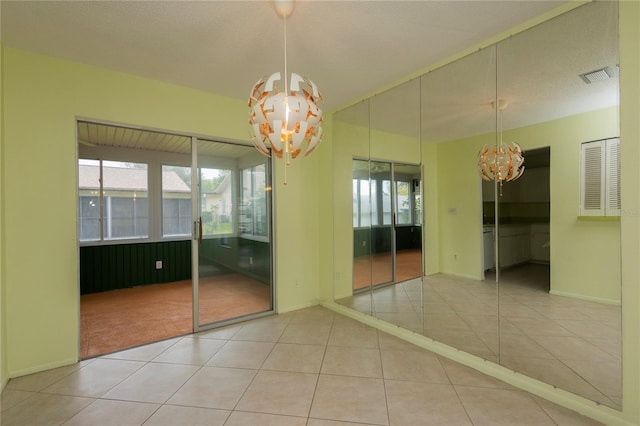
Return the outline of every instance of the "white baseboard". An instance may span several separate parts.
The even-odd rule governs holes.
[[[549,293],[553,295],[568,297],[586,301],[595,302],[610,305],[621,306],[621,301],[613,299],[596,297],[584,295],[568,292],[554,290],[550,290]]]

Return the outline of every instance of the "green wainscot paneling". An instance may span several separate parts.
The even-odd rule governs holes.
[[[80,280],[81,294],[88,294],[147,285],[192,279],[192,263],[191,240],[92,246],[81,246],[80,251]],[[271,262],[270,247],[268,243],[240,238],[222,238],[204,239],[199,248],[201,265],[213,264],[219,267],[215,269],[219,273],[237,272],[268,284],[271,280]],[[156,261],[162,261],[162,269],[156,269]]]
[[[170,282],[191,279],[191,240],[174,241],[94,246],[86,246],[80,247],[80,280],[81,294],[88,294],[152,284]],[[162,269],[156,269],[156,261],[162,261]]]

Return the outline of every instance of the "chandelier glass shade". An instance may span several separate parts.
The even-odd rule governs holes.
[[[480,176],[487,181],[512,181],[518,179],[524,173],[524,159],[521,147],[514,142],[510,145],[504,146],[500,145],[491,147],[486,146],[478,153],[479,162]]]
[[[509,145],[503,146],[502,138],[503,134],[502,127],[502,113],[508,104],[505,100],[501,99],[497,101],[498,127],[498,139],[495,146],[490,147],[485,145],[478,154],[478,163],[480,176],[487,181],[494,181],[499,182],[501,186],[503,182],[513,181],[519,178],[524,173],[524,158],[522,149],[517,143],[513,142]],[[496,108],[496,102],[492,102],[492,106]]]
[[[315,150],[322,138],[322,111],[318,106],[318,102],[322,99],[317,87],[311,80],[302,77],[295,73],[291,74],[290,89],[284,91],[278,90],[277,84],[281,79],[281,75],[278,71],[266,79],[262,78],[254,85],[249,99],[250,115],[249,119],[251,138],[254,145],[264,155],[269,156],[269,148],[279,158],[285,158],[288,162],[302,153],[306,156]]]
[[[322,111],[319,105],[322,99],[317,87],[311,80],[292,72],[289,82],[287,70],[287,42],[286,19],[293,11],[294,4],[292,0],[275,0],[274,4],[277,14],[283,18],[284,24],[284,82],[280,72],[273,73],[268,78],[263,77],[256,82],[251,91],[248,102],[249,111],[250,137],[257,150],[268,157],[272,152],[276,157],[285,159],[285,165],[289,165],[291,160],[302,154],[306,157],[316,149],[322,139]],[[285,184],[287,184],[285,167]]]

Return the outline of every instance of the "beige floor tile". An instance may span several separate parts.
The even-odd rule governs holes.
[[[447,303],[443,301],[441,302],[432,301],[423,303],[423,310],[424,314],[448,314],[450,315],[455,313],[452,307]]]
[[[156,403],[163,403],[172,395],[197,371],[198,367],[172,364],[150,363],[141,368],[118,385],[103,395],[104,398],[125,400],[130,401]]]
[[[6,386],[7,389],[30,391],[40,391],[45,388],[65,377],[82,368],[86,365],[75,364],[41,372],[15,378],[11,379]]]
[[[388,416],[384,386],[382,379],[324,375],[320,375],[310,414],[310,417],[321,419],[365,423],[377,425],[388,425]]]
[[[50,386],[44,389],[43,392],[67,395],[91,397],[95,398],[99,397],[124,380],[146,364],[140,361],[133,361],[110,359],[96,359],[93,363],[67,376]]]
[[[499,312],[500,316],[508,317],[529,317],[538,318],[542,315],[535,310],[525,305],[518,303],[500,303]]]
[[[534,396],[533,398],[554,421],[558,426],[603,426],[602,423],[584,416],[576,412],[560,406],[544,399]]]
[[[595,387],[586,381],[563,363],[555,359],[531,358],[515,357],[513,358],[501,357],[501,364],[506,367],[522,373],[528,376],[558,387],[592,399],[597,399],[602,394],[597,391]]]
[[[380,353],[379,349],[332,346],[328,346],[325,355],[321,370],[321,374],[327,374],[344,375],[366,377],[373,377],[382,378],[382,369]]]
[[[299,344],[277,343],[263,364],[261,369],[266,370],[286,371],[308,373],[319,373],[324,356],[325,350],[325,345],[303,345]]]
[[[451,383],[455,385],[460,385],[495,388],[510,389],[514,389],[511,385],[466,366],[442,357],[439,357],[441,363]]]
[[[344,346],[370,348],[378,348],[379,345],[377,329],[360,324],[352,325],[337,327],[339,326],[334,326],[331,331],[328,342],[328,345],[333,346]]]
[[[1,420],[3,426],[47,425],[57,424],[61,424],[72,417],[94,401],[94,399],[50,394],[34,394],[33,396],[21,402],[6,410],[3,410]]]
[[[465,313],[459,313],[464,322],[469,326],[472,331],[486,333],[492,333],[497,335],[499,326],[498,321],[498,315],[473,315]]]
[[[287,416],[270,414],[246,412],[234,411],[225,424],[225,426],[251,426],[255,425],[266,426],[305,426],[307,423],[307,418],[303,417]]]
[[[514,334],[510,333],[500,333],[500,356],[510,358],[518,357],[555,359],[555,357],[541,345],[531,338],[522,333],[518,333]]]
[[[236,410],[274,414],[306,417],[309,413],[318,376],[317,374],[296,373],[290,372],[260,371],[242,397],[237,406]]]
[[[418,352],[414,351],[381,350],[383,373],[385,379],[404,380],[437,383],[449,383],[449,380],[438,358],[433,352],[423,351]]]
[[[420,351],[425,350],[417,346],[390,334],[380,331],[378,333],[378,337],[380,349],[387,349],[409,351]]]
[[[470,331],[471,329],[463,319],[458,314],[430,314],[428,313],[424,315],[424,328],[426,332],[435,331],[449,331],[453,330],[458,331]]]
[[[226,410],[211,409],[194,407],[186,407],[170,405],[162,405],[144,424],[144,426],[160,426],[183,425],[216,426],[220,426],[224,425],[231,412]]]
[[[240,368],[259,369],[273,348],[275,344],[268,342],[229,341],[220,349],[216,352],[206,364],[207,366],[230,367]]]
[[[325,324],[332,325],[336,315],[334,312],[319,306],[315,306],[294,312],[294,316],[291,320],[290,324]]]
[[[555,320],[565,319],[572,320],[585,320],[589,319],[589,316],[585,314],[581,308],[576,306],[547,305],[546,305],[533,305],[531,309],[543,317]]]
[[[606,396],[611,397],[619,397],[622,393],[622,375],[621,366],[618,361],[608,362],[593,360],[580,361],[572,360],[565,360],[565,364]]]
[[[529,425],[533,426],[556,425],[546,413],[533,399],[530,395],[522,391],[499,389],[480,388],[461,386],[454,386],[474,426],[488,425],[493,426],[503,425],[508,426],[518,425],[523,426]]]
[[[411,300],[407,297],[402,300],[388,300],[384,299],[380,300],[374,300],[374,312],[415,312],[415,307]]]
[[[472,425],[453,387],[449,384],[420,383],[405,381],[385,380],[385,388],[391,425],[444,425],[448,426],[459,425]]]
[[[606,322],[595,320],[566,320],[562,319],[556,321],[558,325],[568,330],[578,336],[583,337],[614,338],[619,339],[621,335],[621,329],[619,323],[610,322]]]
[[[498,313],[497,309],[493,306],[483,303],[475,301],[468,303],[464,303],[454,302],[449,304],[457,313],[471,315],[487,315],[497,317]]]
[[[371,426],[371,424],[360,423],[352,422],[347,422],[332,420],[323,419],[309,418],[306,426]]]
[[[151,361],[174,344],[178,342],[181,338],[174,338],[170,339],[122,351],[102,356],[102,358],[127,360],[138,361]]]
[[[130,426],[138,426],[143,424],[159,407],[160,405],[145,403],[99,399],[81,411],[63,425],[67,426],[102,426],[107,425]]]
[[[27,399],[35,394],[34,392],[8,389],[6,389],[1,393],[0,406],[0,410],[4,411],[23,401]]]
[[[622,354],[622,350],[621,339],[615,338],[595,338],[585,337],[584,339],[590,343],[604,351],[619,361],[621,360]]]
[[[425,331],[425,335],[437,341],[485,359],[493,358],[496,354],[484,342],[484,338],[480,338],[478,334],[472,331],[440,330],[432,330],[430,331]]]
[[[210,367],[203,367],[180,388],[167,402],[168,404],[189,406],[207,408],[213,408],[230,410],[234,408],[253,379],[257,371],[255,370],[228,368]]]
[[[204,338],[208,338],[222,340],[226,340],[230,339],[243,327],[243,323],[239,323],[219,328],[216,328],[209,330],[202,331],[194,334],[193,337]]]
[[[418,332],[423,329],[423,322],[421,317],[418,313],[412,312],[374,312],[373,315],[374,317],[379,318],[385,321],[411,331]]]
[[[326,345],[328,340],[331,329],[331,323],[290,323],[279,338],[279,342],[284,343],[292,343],[318,345]]]
[[[291,317],[288,317],[284,320],[270,320],[270,317],[252,321],[246,324],[231,337],[231,340],[256,341],[261,342],[277,342],[280,337],[291,320]]]
[[[207,338],[184,338],[166,350],[152,361],[156,362],[171,363],[194,365],[202,366],[219,350],[224,346],[227,341]]]
[[[508,319],[510,323],[529,336],[538,335],[567,336],[572,336],[574,335],[570,330],[560,325],[562,324],[553,320],[538,318],[532,318],[512,317]]]
[[[559,337],[553,336],[531,336],[534,340],[546,349],[558,359],[563,361],[568,360],[590,361],[595,364],[600,361],[612,363],[616,359],[614,357],[582,338],[566,336]]]

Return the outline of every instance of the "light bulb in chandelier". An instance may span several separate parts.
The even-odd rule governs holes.
[[[285,158],[287,162],[303,153],[305,157],[316,149],[322,138],[322,111],[318,105],[322,98],[316,85],[310,80],[302,77],[295,73],[291,73],[290,87],[283,90],[278,89],[277,82],[281,82],[281,75],[278,71],[267,78],[261,78],[253,87],[248,103],[250,110],[249,122],[251,138],[254,145],[264,155],[269,156],[269,148],[279,158]]]
[[[524,173],[524,159],[521,147],[513,141],[511,145],[494,147],[484,146],[478,155],[478,161],[480,176],[487,181],[512,181],[518,179]]]
[[[524,158],[522,149],[517,143],[513,142],[509,145],[503,146],[502,141],[502,115],[507,106],[507,101],[503,99],[491,102],[492,108],[497,109],[498,119],[498,139],[495,146],[489,147],[485,145],[478,154],[478,163],[480,176],[487,181],[494,181],[499,182],[501,186],[504,181],[508,182],[518,179],[524,173]]]
[[[294,2],[290,0],[275,0],[274,5],[277,14],[283,18],[284,24],[284,83],[280,72],[273,73],[268,78],[264,77],[258,80],[251,90],[248,103],[250,111],[249,118],[251,140],[258,151],[267,156],[272,152],[279,158],[284,158],[286,165],[301,154],[306,157],[315,150],[322,139],[322,111],[319,105],[322,99],[317,86],[309,79],[292,72],[289,81],[287,71],[287,36],[286,23],[287,17],[293,12]],[[286,167],[285,169],[285,185],[286,181]]]

